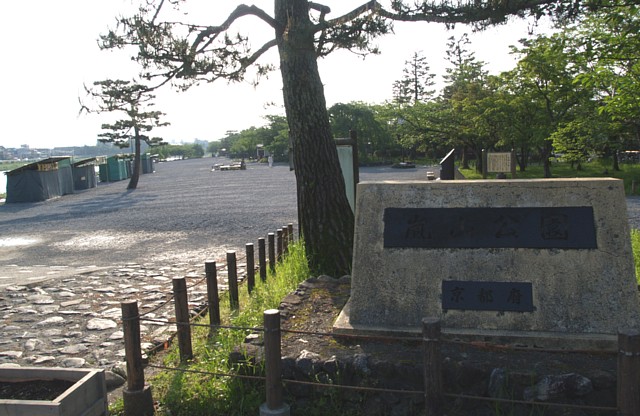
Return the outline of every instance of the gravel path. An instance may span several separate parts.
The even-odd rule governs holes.
[[[55,276],[65,271],[69,274],[79,269],[111,267],[133,262],[155,262],[162,263],[203,261],[209,258],[217,258],[228,249],[236,249],[289,223],[297,223],[297,218],[294,174],[285,166],[268,167],[262,164],[249,164],[246,171],[211,171],[212,164],[224,161],[209,158],[155,164],[156,173],[142,175],[137,189],[131,192],[126,189],[129,180],[100,184],[97,188],[39,203],[4,204],[0,209],[0,285],[14,284],[12,278],[19,274],[34,280],[42,277],[42,272]]]
[[[295,174],[285,165],[277,165],[270,169],[266,164],[249,163],[245,171],[210,171],[214,163],[225,163],[226,159],[206,158],[155,164],[155,173],[141,176],[138,189],[127,192],[128,180],[101,184],[97,188],[39,203],[0,204],[0,288],[15,284],[32,283],[46,279],[117,267],[129,263],[201,263],[210,258],[221,258],[228,249],[243,250],[244,246],[289,223],[297,224]],[[361,180],[422,179],[426,177],[427,167],[406,170],[385,168],[361,168]],[[640,197],[629,197],[628,214],[632,228],[640,228]]]

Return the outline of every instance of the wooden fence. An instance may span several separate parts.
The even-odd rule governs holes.
[[[220,325],[220,298],[217,281],[217,267],[215,261],[206,261],[205,272],[210,331],[226,328],[264,332],[265,377],[231,374],[210,374],[214,376],[224,376],[265,380],[265,402],[261,407],[261,414],[280,415],[289,415],[289,408],[283,399],[283,383],[296,383],[328,388],[423,395],[426,414],[430,416],[442,416],[445,399],[457,399],[491,401],[495,403],[503,403],[570,408],[613,413],[623,416],[640,416],[640,333],[636,331],[626,331],[618,333],[617,372],[617,407],[601,407],[542,402],[521,401],[450,393],[444,392],[441,351],[443,344],[448,342],[441,337],[441,321],[437,318],[423,318],[422,326],[424,391],[399,390],[307,382],[282,378],[281,363],[281,334],[288,332],[301,334],[305,331],[289,331],[280,329],[280,312],[276,309],[264,311],[264,324],[262,328],[237,328]],[[123,393],[125,414],[129,416],[153,415],[154,410],[150,390],[144,379],[140,334],[140,320],[137,301],[121,303],[127,368],[127,387]],[[173,298],[175,305],[175,320],[180,360],[185,362],[193,358],[191,342],[191,327],[200,325],[190,322],[186,280],[182,277],[173,279]],[[288,245],[293,239],[293,226],[290,224],[277,232],[268,234],[266,245],[264,237],[258,240],[258,270],[261,280],[266,280],[266,267],[274,268],[276,264],[288,250]],[[235,251],[228,251],[227,260],[230,304],[232,309],[239,308],[237,261]],[[254,249],[253,244],[246,244],[246,286],[249,292],[253,290],[255,282]],[[403,342],[408,340],[415,341],[420,339],[413,337],[389,337],[339,334],[340,338],[349,338],[361,340],[378,340]],[[306,334],[334,337],[334,334],[314,332]],[[187,371],[182,368],[158,367],[171,371]],[[572,353],[569,349],[562,353]]]

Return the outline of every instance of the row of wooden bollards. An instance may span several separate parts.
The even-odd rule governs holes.
[[[627,330],[618,332],[617,386],[617,408],[619,416],[640,416],[640,332],[635,330]],[[444,392],[441,349],[444,342],[442,335],[440,318],[428,318],[422,319],[423,364],[425,411],[426,416],[444,416]],[[266,401],[260,408],[260,416],[267,415],[289,416],[289,407],[283,400],[281,361],[281,347],[280,310],[272,309],[264,312],[264,336],[266,383]],[[339,389],[340,385],[331,385]]]
[[[276,309],[264,311],[264,332],[266,395],[266,401],[260,406],[260,415],[285,416],[290,415],[290,408],[283,400],[283,385],[281,363],[281,344],[280,311]],[[617,402],[618,414],[622,416],[640,416],[640,331],[627,331],[618,333],[617,394]],[[437,318],[423,318],[422,323],[422,337],[424,349],[424,386],[425,408],[426,416],[439,416],[443,414],[444,397],[441,350],[443,342],[441,331],[441,321]],[[153,415],[153,404],[150,390],[144,383],[141,361],[137,361],[130,348],[126,348],[127,370],[129,374],[127,388],[124,393],[125,415],[130,416]],[[136,302],[123,303],[123,323],[125,331],[125,345],[134,344],[140,345],[138,311]]]
[[[126,416],[145,416],[154,414],[153,400],[149,386],[145,384],[140,335],[140,318],[137,301],[129,301],[121,303],[127,373],[127,385],[123,392],[124,412]],[[188,304],[187,284],[185,277],[175,277],[172,282],[178,345],[180,358],[183,363],[193,358],[193,352],[191,340],[190,314]],[[267,281],[267,267],[273,271],[276,265],[289,250],[289,245],[294,241],[293,223],[267,235],[267,239],[258,238],[258,265],[259,276],[262,281]],[[216,261],[210,260],[205,262],[205,270],[209,318],[212,331],[221,324],[220,307]],[[236,251],[228,251],[226,259],[227,263],[229,296],[231,309],[236,310],[240,308]],[[255,273],[254,244],[246,244],[246,274],[247,288],[250,294],[255,286]]]

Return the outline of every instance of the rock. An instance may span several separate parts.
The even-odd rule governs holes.
[[[120,340],[124,338],[124,334],[123,331],[116,331],[110,335],[108,339],[111,340]]]
[[[53,356],[44,356],[36,355],[38,356],[34,356],[33,364],[41,364],[49,362],[55,361],[55,357]]]
[[[296,360],[296,366],[299,371],[307,377],[312,378],[317,372],[321,365],[320,366],[321,357],[317,354],[306,350],[302,350]]]
[[[32,303],[36,305],[41,305],[52,304],[54,303],[54,299],[50,296],[44,295],[33,295],[28,297],[27,296],[27,300]]]
[[[127,379],[127,375],[126,362],[122,361],[119,361],[112,366],[111,371],[126,380]]]
[[[507,389],[507,380],[506,371],[502,368],[494,368],[491,372],[489,379],[488,392],[488,396],[495,398],[508,398]]]
[[[111,308],[101,312],[102,317],[104,318],[115,319],[119,319],[122,315],[122,313],[121,308]]]
[[[247,335],[244,340],[244,343],[248,343],[256,345],[263,345],[262,338],[259,333],[254,333]]]
[[[71,355],[78,354],[86,352],[88,349],[87,345],[81,344],[77,344],[75,345],[71,345],[63,348],[58,351],[63,354],[67,354]]]
[[[100,318],[92,318],[87,324],[86,328],[89,330],[103,330],[115,328],[117,327],[117,323],[113,320]]]
[[[74,300],[62,302],[60,304],[61,307],[68,307],[78,305],[82,303],[84,301],[81,299],[76,299]]]
[[[42,344],[44,343],[40,340],[38,339],[30,339],[26,341],[24,347],[27,351],[34,351],[37,347],[37,346]]]
[[[369,358],[367,354],[355,354],[353,357],[352,364],[356,372],[364,375],[368,375],[371,371],[368,366],[368,362]]]
[[[62,330],[60,329],[49,329],[42,332],[42,334],[43,336],[48,338],[52,337],[59,336],[62,334]]]
[[[69,368],[79,368],[83,367],[86,362],[86,360],[82,358],[65,358],[60,363],[62,367]]]
[[[338,360],[335,355],[325,361],[322,366],[322,370],[328,374],[332,379],[336,377],[339,371],[341,371],[343,366],[341,366],[341,364]]]
[[[546,401],[561,398],[570,398],[583,396],[594,390],[591,381],[587,378],[578,374],[571,373],[560,375],[552,375],[544,376],[536,385],[525,389],[523,395],[525,400],[532,401],[530,400]]]
[[[23,353],[22,351],[0,351],[0,355],[1,357],[18,358],[22,357]]]
[[[124,377],[111,371],[105,371],[106,386],[108,391],[110,391],[119,387],[125,384],[126,380]]]
[[[76,296],[76,294],[72,292],[68,291],[60,291],[57,295],[57,296],[62,297],[66,297],[68,298]]]
[[[42,315],[48,315],[56,312],[60,309],[59,305],[43,305],[45,306],[41,306],[37,307],[37,312]]]
[[[37,326],[43,327],[41,326],[57,325],[62,323],[65,321],[63,317],[57,316],[53,316],[55,317],[48,318],[36,324],[36,326]]]

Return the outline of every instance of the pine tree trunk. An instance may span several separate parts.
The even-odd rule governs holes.
[[[135,148],[133,169],[129,184],[128,183],[127,189],[136,189],[138,182],[140,174],[141,162],[141,146],[140,142],[139,131],[137,127],[135,127]]]
[[[290,132],[297,185],[300,226],[304,237],[308,259],[312,271],[338,277],[349,273],[351,266],[354,218],[348,202],[335,144],[331,132],[322,83],[319,75],[312,26],[308,13],[308,0],[275,0],[275,19],[281,25],[276,35],[280,57],[280,68],[282,76],[284,101]]]

